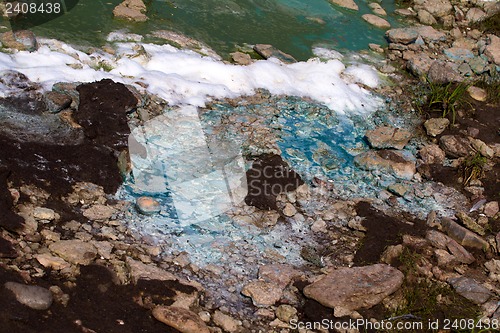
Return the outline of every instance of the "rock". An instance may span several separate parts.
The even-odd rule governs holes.
[[[41,254],[35,255],[35,258],[43,267],[55,270],[60,270],[68,268],[71,266],[69,263],[62,259],[63,258],[53,256],[47,253],[43,253],[45,254]]]
[[[376,15],[372,14],[365,14],[361,16],[365,21],[374,26],[380,28],[384,29],[388,29],[391,27],[390,23],[386,20]]]
[[[284,210],[283,208],[283,214],[288,217],[290,217],[294,216],[297,212],[296,208],[290,203],[287,203],[285,206]]]
[[[484,59],[487,57],[481,56],[479,57],[475,57],[467,62],[473,72],[476,74],[480,75],[488,71],[488,63],[487,59]]]
[[[477,223],[470,217],[464,212],[458,212],[456,215],[465,226],[470,230],[471,230],[480,235],[483,236],[485,235],[485,231],[484,228]]]
[[[459,225],[459,224],[448,218],[443,218],[441,222],[441,227],[450,237],[454,239],[463,246],[468,247],[474,248],[482,250],[488,250],[490,246],[488,242],[469,230]]]
[[[420,23],[427,25],[436,25],[437,23],[436,18],[435,20],[434,16],[427,11],[423,9],[422,9],[417,12],[417,16]]]
[[[378,44],[373,43],[369,43],[368,45],[370,49],[371,50],[378,53],[384,53],[384,49]]]
[[[472,51],[468,49],[455,47],[450,47],[452,48],[444,49],[444,51],[443,51],[446,56],[453,61],[459,62],[463,62],[468,60],[474,58],[474,55]]]
[[[422,76],[426,75],[430,68],[432,64],[435,60],[431,59],[427,54],[428,53],[418,53],[412,55],[408,58],[407,67],[410,72],[417,76]]]
[[[454,240],[448,236],[440,232],[433,230],[429,230],[426,235],[426,239],[435,247],[443,250],[448,249],[455,259],[462,263],[470,264],[476,260],[464,247],[459,244]]]
[[[476,7],[473,7],[468,10],[468,11],[465,18],[470,23],[476,23],[481,21],[485,19],[486,17],[486,13],[482,10]]]
[[[358,5],[353,1],[355,0],[328,0],[332,3],[342,7],[345,8],[353,10],[357,10],[359,9]]]
[[[469,155],[472,151],[472,148],[470,142],[467,138],[461,136],[455,135],[445,135],[440,138],[439,143],[441,148],[443,149],[447,156],[454,158],[464,157]]]
[[[403,129],[387,126],[382,126],[372,130],[366,131],[366,136],[370,145],[374,148],[388,148],[403,149],[412,137],[411,133]]]
[[[225,331],[230,333],[235,332],[238,330],[242,323],[239,321],[220,311],[216,310],[213,315],[213,320],[216,325],[220,327]]]
[[[412,28],[398,28],[396,29],[392,29],[387,31],[385,34],[388,40],[393,43],[405,44],[409,44],[413,42],[418,38],[419,34],[416,29]]]
[[[177,330],[182,333],[210,333],[210,331],[205,323],[198,315],[191,311],[186,309],[177,307],[169,306],[159,306],[154,308],[152,312],[153,316],[159,321]]]
[[[500,66],[500,37],[490,34],[489,36],[488,34],[489,44],[485,47],[484,54],[490,61],[494,63],[498,66]]]
[[[434,251],[434,255],[437,261],[439,267],[445,267],[450,266],[456,264],[456,262],[455,257],[448,252],[448,251],[440,249],[437,249]]]
[[[6,32],[0,35],[0,41],[2,45],[6,48],[10,48],[15,49],[21,51],[28,51],[32,52],[37,50],[37,41],[35,35],[30,31],[26,30],[14,31],[16,32],[10,31]]]
[[[74,264],[87,265],[91,263],[95,258],[97,254],[97,249],[93,245],[80,240],[61,240],[63,241],[56,242],[49,245],[49,250],[65,260],[69,262]]]
[[[51,221],[56,219],[57,215],[52,209],[40,207],[36,207],[33,211],[33,216],[36,220],[41,221],[39,220]]]
[[[246,296],[251,298],[254,305],[258,307],[264,307],[271,306],[278,302],[282,296],[283,288],[271,282],[266,282],[261,280],[257,280],[249,283],[245,285],[242,289],[241,293]]]
[[[232,59],[236,64],[241,65],[249,65],[253,62],[251,56],[248,54],[240,52],[235,52],[230,54]]]
[[[283,52],[268,44],[256,44],[253,48],[255,52],[256,52],[265,59],[268,59],[272,57],[277,59],[285,63],[293,63],[297,62],[295,58],[292,56]]]
[[[272,282],[279,286],[283,289],[292,281],[292,279],[301,275],[301,272],[297,270],[292,266],[287,264],[271,264],[269,265],[264,265],[259,267],[259,279],[268,282]]]
[[[459,72],[457,64],[449,62],[439,61],[434,61],[430,67],[427,76],[430,82],[440,84],[446,84],[452,82],[459,82],[463,81],[463,79]]]
[[[14,282],[6,282],[4,286],[9,290],[15,295],[17,301],[22,304],[36,310],[45,310],[49,309],[53,301],[53,297],[51,292],[47,289],[38,286],[34,286],[26,285]]]
[[[112,217],[115,212],[115,209],[111,207],[104,205],[99,204],[91,206],[91,207],[84,210],[83,211],[83,215],[88,219],[91,221],[103,221],[108,220]]]
[[[474,86],[469,86],[467,90],[470,96],[474,99],[478,101],[482,101],[482,102],[486,101],[488,96],[486,91],[484,89]]]
[[[328,274],[319,280],[305,287],[303,291],[305,296],[313,299],[325,306],[335,309],[337,316],[337,311],[344,312],[351,312],[359,309],[370,308],[379,303],[386,297],[398,290],[403,282],[404,274],[389,265],[379,264],[369,266],[348,268],[340,268]]]
[[[457,293],[473,302],[474,303],[479,305],[484,303],[490,298],[492,294],[487,288],[483,286],[473,279],[465,277],[458,278],[454,278],[450,279],[449,283],[453,286]]]
[[[492,218],[498,214],[499,210],[499,205],[498,201],[493,201],[486,203],[484,206],[483,211],[486,216]]]
[[[153,215],[158,213],[161,211],[161,207],[160,203],[156,200],[150,197],[146,197],[144,196],[136,199],[136,207],[138,211],[142,214],[147,215]]]
[[[392,245],[388,246],[384,252],[382,253],[380,261],[383,263],[387,264],[391,264],[394,260],[399,258],[403,252],[404,248],[402,244],[397,244],[399,245]]]
[[[429,144],[420,149],[419,154],[420,157],[425,164],[441,164],[443,163],[445,158],[445,154],[444,152],[438,145],[434,144]]]
[[[64,109],[68,108],[71,104],[72,103],[72,99],[69,95],[52,91],[45,93],[45,101],[49,112],[55,113],[59,112]]]
[[[425,130],[426,131],[428,136],[429,135],[434,137],[444,132],[445,129],[450,125],[450,121],[446,118],[433,118],[426,120],[424,124]]]
[[[470,141],[472,145],[472,147],[484,156],[489,158],[493,158],[495,154],[494,150],[485,143],[482,141],[478,139],[471,138]]]
[[[362,169],[371,171],[374,170],[381,170],[389,172],[399,178],[408,180],[412,179],[416,171],[415,163],[413,161],[409,161],[401,152],[397,151],[386,150],[374,151],[371,150],[364,153],[357,155],[354,159],[355,164],[359,166]]]
[[[389,192],[401,197],[405,197],[404,196],[410,189],[406,185],[399,183],[396,183],[389,185],[387,189]]]
[[[451,13],[452,9],[451,3],[447,0],[416,0],[414,7],[417,10],[424,9],[426,10],[435,17],[443,17]]]
[[[387,16],[387,14],[386,12],[379,3],[375,2],[373,2],[368,5],[371,9],[372,9],[373,13],[379,16]]]
[[[132,21],[139,22],[144,22],[149,18],[145,15],[146,7],[142,0],[125,0],[114,8],[113,13],[114,17],[120,18]]]
[[[276,317],[280,320],[286,323],[289,323],[291,319],[295,317],[297,313],[297,309],[290,305],[285,304],[281,304],[276,310]]]

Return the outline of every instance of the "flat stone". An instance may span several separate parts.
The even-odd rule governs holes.
[[[490,34],[489,36],[488,34],[489,43],[486,47],[484,51],[484,55],[492,62],[496,64],[498,66],[500,66],[500,38],[494,35]]]
[[[415,53],[417,54],[413,54],[408,58],[407,67],[410,72],[419,77],[423,76],[427,74],[432,64],[435,60],[430,58],[427,54],[428,53]]]
[[[449,126],[450,122],[447,118],[431,118],[424,122],[424,126],[428,135],[435,137],[443,132]]]
[[[271,264],[267,265],[260,266],[259,271],[259,279],[268,282],[272,282],[284,289],[292,280],[292,279],[303,274],[292,266],[287,264]]]
[[[398,290],[403,283],[404,275],[398,270],[388,265],[382,264],[376,264],[370,266],[346,268],[340,268],[328,274],[319,280],[305,287],[303,292],[306,297],[311,298],[328,307],[337,309],[338,308],[345,310],[346,312],[370,308],[379,303],[386,297]]]
[[[161,211],[161,207],[160,203],[156,200],[150,197],[143,196],[136,199],[136,207],[138,211],[142,214],[147,215],[153,215],[158,213]]]
[[[464,157],[469,155],[472,150],[470,141],[466,138],[461,136],[455,135],[445,135],[440,138],[439,142],[440,146],[445,152],[447,156],[454,158]]]
[[[361,16],[365,21],[374,26],[380,28],[384,29],[388,29],[391,27],[390,23],[386,20],[376,15],[372,14],[365,14]]]
[[[341,7],[357,11],[359,8],[357,4],[352,0],[328,0],[332,3]]]
[[[473,279],[465,277],[458,278],[453,278],[448,281],[453,287],[457,293],[471,301],[476,304],[482,304],[486,302],[492,295],[490,291],[486,288]]]
[[[479,8],[475,7],[473,7],[468,10],[468,11],[465,18],[470,23],[476,23],[481,21],[485,19],[487,15],[484,11]]]
[[[250,65],[253,61],[250,55],[245,53],[239,52],[235,52],[230,54],[232,59],[236,64],[241,65]]]
[[[482,101],[482,102],[486,101],[488,96],[486,91],[484,89],[474,86],[470,86],[467,90],[470,96],[474,99],[478,101]]]
[[[452,48],[444,49],[444,53],[450,60],[455,61],[462,62],[474,58],[474,55],[472,51],[468,49],[463,48],[451,47]]]
[[[493,158],[495,154],[494,150],[481,140],[473,138],[471,138],[470,141],[472,145],[472,147],[482,155],[486,157]]]
[[[35,258],[43,267],[48,268],[55,270],[60,270],[65,269],[70,267],[71,265],[63,259],[59,257],[53,256],[47,253],[43,253],[45,254],[41,254],[35,255]]]
[[[482,57],[484,57],[485,56],[481,56],[479,57],[475,57],[472,59],[468,61],[468,63],[471,69],[474,73],[479,75],[485,73],[488,69],[488,61]]]
[[[87,209],[83,210],[83,215],[88,219],[91,221],[102,221],[109,220],[115,212],[115,209],[109,206],[97,204],[98,205],[94,205]]]
[[[372,9],[373,13],[379,16],[387,16],[387,14],[386,12],[379,3],[375,2],[373,2],[368,5],[371,9]]]
[[[409,161],[400,151],[385,150],[375,151],[371,150],[357,155],[354,159],[355,164],[362,169],[371,171],[374,170],[382,170],[386,172],[389,172],[395,176],[402,179],[411,180],[416,172],[415,161]]]
[[[382,126],[372,130],[366,131],[366,137],[373,148],[388,148],[403,149],[408,143],[412,136],[410,132],[406,130],[388,126]]]
[[[218,310],[216,310],[213,315],[213,320],[216,325],[220,327],[225,331],[230,333],[237,332],[242,324],[239,320],[236,320],[230,316]]]
[[[434,61],[429,69],[427,76],[430,82],[440,84],[446,84],[452,82],[459,82],[463,81],[463,79],[459,72],[457,64],[451,62],[445,61]]]
[[[459,224],[448,218],[443,218],[440,225],[445,232],[452,238],[462,245],[462,246],[474,248],[482,250],[488,250],[490,246],[489,243],[478,235],[467,229],[459,225]]]
[[[459,219],[467,228],[476,233],[482,236],[484,236],[486,233],[483,227],[478,224],[475,220],[470,217],[464,212],[458,212],[456,215]]]
[[[245,285],[242,289],[241,293],[246,296],[251,298],[254,305],[258,307],[265,307],[274,305],[275,303],[279,301],[282,295],[283,289],[275,283],[262,281],[263,280],[256,280],[258,281],[253,281]]]
[[[408,17],[416,16],[416,13],[413,11],[409,9],[405,8],[395,9],[394,13],[401,16]]]
[[[42,207],[35,207],[33,211],[33,217],[37,220],[43,220],[50,221],[55,220],[57,216],[55,212],[51,209]]]
[[[146,6],[142,0],[125,0],[113,9],[113,13],[114,17],[120,18],[132,21],[139,22],[143,22],[148,19],[145,14],[146,10]]]
[[[49,309],[52,304],[53,300],[52,294],[49,290],[42,287],[36,286],[27,285],[14,282],[6,282],[4,286],[9,290],[15,295],[17,301],[22,304],[36,310],[45,310]]]
[[[443,41],[447,40],[446,39],[446,34],[443,32],[437,30],[431,26],[425,25],[423,26],[414,27],[418,34],[425,42],[426,43],[433,43]]]
[[[434,144],[429,144],[420,149],[419,154],[420,157],[425,164],[441,164],[444,162],[445,158],[445,153],[438,145]]]
[[[436,25],[437,23],[437,21],[432,14],[427,11],[423,9],[422,9],[417,12],[417,16],[420,23],[427,25]]]
[[[159,306],[154,308],[152,312],[153,316],[159,321],[173,328],[182,333],[211,333],[204,321],[196,314],[190,310],[178,307],[168,306]]]
[[[275,58],[285,63],[293,63],[297,62],[295,58],[292,56],[283,52],[282,51],[277,49],[273,46],[268,44],[256,44],[253,48],[255,52],[256,52],[265,59],[274,58]]]
[[[97,254],[97,250],[92,244],[79,240],[61,240],[61,241],[53,243],[49,245],[49,250],[65,260],[69,262],[74,264],[87,265],[93,262]]]

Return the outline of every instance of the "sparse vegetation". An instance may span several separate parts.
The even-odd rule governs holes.
[[[466,82],[456,83],[440,84],[434,83],[427,79],[430,91],[428,97],[426,105],[430,112],[437,111],[441,112],[443,118],[448,117],[451,113],[452,123],[454,124],[456,119],[457,109],[471,103],[466,101],[467,94],[467,90],[471,84]]]
[[[99,61],[93,68],[96,70],[102,70],[106,72],[109,72],[115,68],[106,62],[104,61]]]
[[[475,24],[474,28],[475,28],[484,32],[499,35],[500,33],[500,12],[497,13]]]
[[[487,161],[486,157],[482,156],[479,152],[473,155],[472,155],[465,160],[462,165],[463,181],[463,186],[468,186],[472,180],[481,178],[484,174],[484,166]]]

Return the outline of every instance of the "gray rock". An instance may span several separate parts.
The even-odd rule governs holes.
[[[142,214],[147,215],[153,215],[158,213],[161,211],[161,207],[160,203],[156,200],[150,197],[140,197],[136,199],[136,207],[138,211]]]
[[[491,34],[492,35],[488,35],[489,43],[486,47],[484,51],[484,55],[487,56],[490,61],[494,63],[498,66],[500,66],[500,38],[496,36]]]
[[[365,21],[374,26],[380,28],[384,29],[388,29],[391,27],[390,23],[386,20],[376,15],[372,14],[365,14],[361,16]]]
[[[476,304],[482,304],[486,302],[492,295],[490,291],[486,288],[473,279],[465,277],[458,278],[453,278],[448,281],[453,287],[457,293],[468,299]]]
[[[63,240],[56,242],[49,245],[49,250],[65,260],[71,263],[76,264],[86,265],[90,264],[94,260],[97,255],[97,250],[92,244],[79,240]]]
[[[445,135],[440,138],[439,143],[441,148],[445,151],[446,155],[452,158],[456,158],[468,156],[472,151],[472,147],[470,141],[465,137],[460,136],[456,135]]]
[[[178,307],[168,306],[159,306],[153,309],[152,313],[155,319],[173,328],[182,333],[211,333],[204,321],[196,314],[190,310]]]
[[[460,64],[458,68],[459,73],[464,76],[470,76],[474,73],[473,72],[469,64],[464,62],[465,63]]]
[[[268,44],[256,44],[253,48],[255,52],[256,52],[265,59],[268,59],[272,57],[277,59],[285,63],[293,63],[297,62],[295,58],[292,56],[283,52]]]
[[[72,103],[72,99],[69,95],[60,93],[53,91],[49,92],[45,94],[45,99],[47,107],[49,111],[50,112],[55,113],[59,112],[64,109],[68,108],[71,104]]]
[[[486,216],[491,218],[498,214],[499,210],[499,205],[498,201],[490,201],[484,205],[483,211]]]
[[[43,287],[26,285],[14,282],[7,282],[4,286],[14,294],[18,302],[31,308],[37,310],[45,310],[49,309],[52,304],[53,300],[53,296],[51,292]]]
[[[385,34],[388,40],[393,43],[408,44],[412,43],[413,42],[418,38],[419,34],[416,29],[412,28],[398,28],[396,29],[392,29],[387,31]]]
[[[474,73],[479,75],[482,74],[487,71],[488,67],[488,61],[482,57],[474,57],[474,58],[468,61],[468,63],[471,69]]]
[[[435,20],[434,16],[424,9],[422,9],[417,12],[417,16],[420,23],[427,25],[436,25],[437,23],[436,18]]]
[[[466,15],[466,20],[470,23],[476,23],[485,19],[486,17],[486,13],[482,10],[476,7],[473,7],[469,9]]]
[[[474,55],[472,51],[468,49],[456,47],[450,47],[452,48],[444,49],[444,53],[450,60],[458,62],[468,61],[470,59],[474,58]]]
[[[355,164],[359,166],[361,169],[370,170],[382,170],[390,173],[399,178],[408,180],[412,179],[416,171],[415,162],[407,159],[401,152],[388,150],[374,151],[371,150],[356,156],[354,160]]]
[[[366,131],[366,137],[370,144],[374,148],[388,148],[403,149],[408,143],[412,136],[410,132],[406,130],[388,126],[382,126],[372,130]]]
[[[456,240],[462,246],[474,248],[482,250],[488,250],[490,246],[488,242],[482,238],[471,231],[459,225],[459,224],[448,218],[443,218],[440,225],[443,230],[452,238]]]
[[[356,310],[370,308],[379,303],[386,297],[398,290],[402,284],[404,276],[400,271],[388,265],[382,264],[371,265],[371,266],[347,268],[340,268],[328,274],[319,280],[309,285],[304,288],[304,295],[317,301],[323,305],[335,309],[336,314],[341,313],[349,313]]]
[[[454,63],[448,62],[439,61],[435,61],[429,69],[428,74],[428,78],[431,82],[440,84],[444,84],[452,82],[459,82],[464,81],[458,70],[458,65]]]
[[[420,149],[419,154],[420,157],[425,164],[441,164],[443,163],[445,158],[445,154],[444,152],[438,145],[434,144],[429,144]]]
[[[432,64],[435,60],[430,58],[426,53],[418,53],[413,55],[408,59],[407,66],[408,70],[415,75],[420,77],[426,75],[428,72]]]
[[[435,137],[439,135],[449,126],[450,122],[448,119],[444,118],[431,118],[424,122],[424,126],[427,134],[433,137]]]

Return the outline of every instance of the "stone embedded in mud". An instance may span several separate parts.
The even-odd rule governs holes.
[[[159,321],[177,330],[182,333],[210,333],[210,331],[205,323],[201,319],[198,315],[191,311],[187,309],[177,307],[169,306],[159,306],[154,308],[152,312],[153,316]]]
[[[4,286],[14,294],[18,302],[31,308],[37,310],[47,310],[52,305],[53,299],[52,293],[48,290],[42,287],[36,286],[27,285],[14,282],[7,282]]]
[[[443,132],[449,126],[450,122],[447,118],[430,118],[424,122],[424,126],[428,135],[435,137]]]
[[[79,240],[61,240],[61,241],[53,243],[49,245],[49,250],[70,263],[82,265],[88,265],[93,262],[93,261],[97,255],[97,250],[92,244]]]
[[[473,150],[470,141],[465,137],[457,135],[445,135],[440,138],[439,143],[441,147],[445,152],[447,156],[454,158],[464,157],[469,155]]]
[[[246,172],[248,193],[245,199],[245,203],[260,209],[267,210],[277,210],[276,197],[280,194],[293,191],[304,183],[300,176],[296,173],[291,168],[280,156],[271,154],[265,154],[260,156],[253,162],[252,167]]]
[[[403,149],[409,141],[412,136],[410,132],[405,130],[389,126],[382,126],[372,130],[366,131],[366,137],[373,148],[388,148]]]
[[[471,301],[476,304],[482,304],[486,302],[492,295],[490,291],[485,287],[473,279],[465,277],[461,277],[459,278],[454,278],[449,280],[449,282],[453,287],[457,293]]]
[[[415,162],[409,160],[399,151],[386,150],[374,151],[371,150],[364,153],[357,155],[354,159],[355,164],[359,166],[362,169],[371,171],[376,170],[380,170],[385,172],[389,172],[395,176],[402,179],[411,180],[416,172]]]
[[[470,86],[467,90],[469,94],[471,97],[472,98],[478,101],[482,101],[482,102],[486,101],[487,97],[487,93],[484,89],[474,86]]]
[[[160,203],[156,200],[150,197],[140,197],[136,199],[136,207],[138,211],[142,214],[147,215],[153,215],[158,213],[161,211],[161,207]]]
[[[376,264],[371,266],[347,268],[340,268],[328,274],[319,280],[309,285],[304,288],[304,295],[315,300],[323,305],[331,308],[335,308],[336,312],[350,313],[359,309],[368,309],[379,303],[386,297],[398,290],[403,282],[404,276],[402,272],[388,265],[382,264]]]

